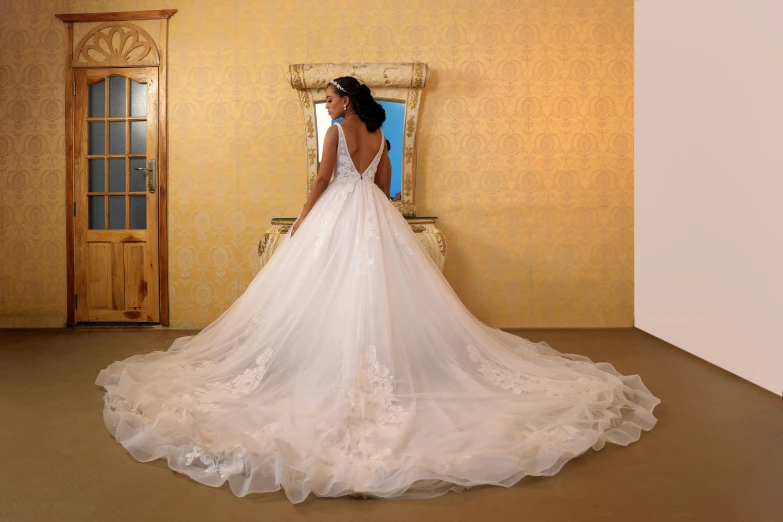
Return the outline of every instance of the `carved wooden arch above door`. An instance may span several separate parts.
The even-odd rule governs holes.
[[[128,22],[112,22],[99,25],[86,34],[76,46],[74,50],[72,63],[72,67],[120,67],[143,66],[159,66],[160,60],[157,46],[153,38],[143,28]]]

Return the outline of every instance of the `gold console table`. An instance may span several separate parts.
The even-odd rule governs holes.
[[[445,237],[435,225],[437,217],[431,216],[405,217],[407,222],[415,233],[416,237],[438,267],[442,272],[444,267],[447,249]],[[263,235],[258,246],[258,253],[262,266],[266,264],[273,254],[281,238],[286,235],[297,218],[272,218],[272,226]]]

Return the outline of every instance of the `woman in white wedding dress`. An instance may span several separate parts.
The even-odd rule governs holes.
[[[169,349],[116,361],[100,372],[95,383],[106,388],[104,420],[110,432],[139,462],[165,458],[171,468],[211,487],[228,482],[236,496],[282,489],[293,503],[302,502],[308,495],[427,498],[481,484],[510,486],[527,475],[554,475],[569,459],[609,442],[627,446],[657,422],[652,411],[659,402],[636,376],[622,376],[611,365],[555,351],[545,343],[534,343],[480,322],[466,309],[389,199],[389,161],[380,125],[386,117],[367,87],[349,76],[332,81],[327,90],[327,107],[333,119],[346,118],[327,131],[320,170],[302,214],[269,261],[230,308],[196,336],[178,338]]]

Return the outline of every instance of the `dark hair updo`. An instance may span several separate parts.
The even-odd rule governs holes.
[[[354,109],[360,118],[365,124],[369,132],[373,132],[380,128],[386,118],[385,111],[383,107],[374,99],[369,88],[364,84],[360,83],[357,79],[351,76],[345,76],[333,80],[339,87],[332,86],[334,91],[341,96],[347,96],[351,99]]]

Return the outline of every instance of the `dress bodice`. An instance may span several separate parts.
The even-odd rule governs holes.
[[[382,129],[381,132],[381,143],[380,148],[372,162],[363,173],[359,172],[354,164],[347,146],[344,132],[342,128],[341,124],[337,124],[339,137],[335,167],[335,180],[342,181],[355,181],[364,180],[374,182],[375,175],[379,164],[384,146],[385,140]]]

